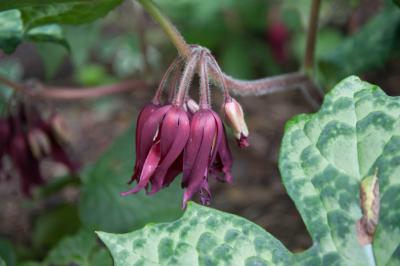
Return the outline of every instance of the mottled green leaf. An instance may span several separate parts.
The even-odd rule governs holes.
[[[5,262],[0,256],[0,266],[6,266]]]
[[[120,196],[120,192],[127,190],[132,186],[127,185],[128,180],[132,174],[135,156],[134,155],[134,127],[131,127],[128,131],[121,136],[112,146],[95,164],[88,172],[84,181],[79,207],[80,217],[84,224],[97,230],[101,230],[115,232],[126,232],[142,226],[151,221],[156,222],[170,221],[177,218],[181,213],[180,207],[181,197],[181,192],[177,181],[170,187],[153,196],[147,196],[143,193],[124,197]]]
[[[182,218],[172,223],[149,225],[140,230],[127,234],[97,233],[112,252],[116,266],[123,265],[341,265],[372,265],[368,258],[369,251],[358,242],[356,224],[362,216],[359,191],[361,179],[376,172],[380,189],[381,211],[373,243],[373,251],[377,266],[396,265],[400,257],[400,148],[400,98],[388,96],[376,86],[362,81],[356,77],[349,77],[337,85],[326,97],[320,111],[314,114],[297,116],[288,122],[282,144],[279,165],[285,187],[296,205],[314,242],[312,248],[297,254],[292,254],[277,240],[261,228],[242,218],[197,205],[191,204]]]
[[[99,232],[99,236],[110,250],[116,266],[143,265],[258,265],[293,265],[293,256],[282,244],[257,225],[250,222],[243,218],[198,205],[191,202],[182,218],[172,223],[149,225],[140,230],[131,233],[118,235]]]
[[[400,243],[400,209],[398,203],[400,199],[400,149],[400,99],[388,96],[376,86],[363,82],[355,77],[349,77],[337,85],[326,97],[320,111],[313,115],[301,115],[291,120],[287,125],[283,139],[280,160],[280,169],[286,189],[299,210],[315,244],[313,250],[320,263],[329,258],[341,265],[367,265],[366,256],[363,249],[358,243],[355,224],[361,216],[359,188],[361,179],[373,174],[377,168],[381,199],[381,208],[379,221],[373,244],[377,265],[385,265]]]
[[[399,49],[400,35],[400,9],[394,7],[393,3],[389,3],[386,8],[373,18],[359,31],[345,40],[335,49],[319,58],[318,66],[322,76],[321,78],[328,84],[333,84],[345,77],[352,74],[361,74],[369,70],[383,66],[386,61],[392,56],[395,51]]]

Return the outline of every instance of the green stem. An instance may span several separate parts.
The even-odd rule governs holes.
[[[184,39],[169,19],[162,14],[158,7],[154,4],[152,0],[138,0],[146,11],[152,16],[154,20],[158,22],[168,37],[172,42],[178,51],[181,56],[188,58],[190,54],[190,48]]]
[[[304,62],[304,70],[310,75],[312,75],[313,70],[314,66],[314,58],[316,42],[316,38],[318,27],[319,12],[320,6],[320,0],[313,0],[312,2],[309,20],[309,23],[307,33],[306,49],[305,53]]]

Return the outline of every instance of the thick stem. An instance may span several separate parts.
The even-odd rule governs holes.
[[[33,88],[33,90],[29,92],[31,96],[41,98],[49,98],[55,100],[71,100],[88,99],[100,97],[105,96],[112,94],[130,91],[138,89],[144,89],[149,86],[144,82],[139,80],[129,80],[123,82],[111,85],[80,89],[67,87],[60,87],[46,86],[38,84],[38,89]]]
[[[157,21],[163,29],[166,34],[175,46],[177,49],[180,55],[188,59],[190,55],[190,48],[182,36],[168,18],[165,17],[158,8],[153,2],[152,0],[138,0],[142,5],[145,10],[153,17],[153,19]]]
[[[308,85],[310,83],[310,79],[304,73],[298,72],[294,72],[292,73],[285,74],[254,80],[248,80],[250,81],[236,79],[226,75],[224,77],[228,88],[234,93],[238,95],[244,96],[251,95],[262,95],[274,93],[289,90],[296,89],[304,85]]]
[[[10,80],[6,77],[0,75],[0,83],[2,83],[7,86],[14,90],[19,91],[23,91],[24,89],[25,88],[21,85]]]
[[[306,49],[305,53],[304,62],[304,67],[305,71],[309,74],[312,74],[314,66],[314,58],[316,42],[316,38],[318,26],[319,13],[320,5],[320,0],[312,0],[311,10],[310,12],[309,23],[307,33]]]

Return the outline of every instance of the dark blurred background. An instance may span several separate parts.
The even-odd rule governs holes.
[[[19,46],[13,55],[0,54],[0,72],[5,73],[17,80],[35,79],[50,85],[91,86],[109,84],[126,79],[144,80],[152,86],[93,100],[40,102],[44,110],[56,109],[66,119],[72,135],[71,154],[85,164],[94,163],[120,133],[125,131],[136,119],[138,110],[150,100],[162,75],[177,53],[158,25],[154,23],[138,4],[127,1],[104,18],[83,26],[63,26],[64,30],[71,47],[71,52],[56,44],[42,43],[38,44],[26,43]],[[202,45],[210,49],[217,59],[224,72],[237,78],[254,79],[299,70],[304,52],[310,0],[291,1],[239,0],[156,0],[157,3],[176,25],[188,42]],[[250,147],[240,150],[232,140],[231,145],[234,155],[234,183],[230,185],[212,183],[212,207],[245,217],[263,227],[280,240],[292,251],[304,250],[311,245],[311,240],[300,217],[281,182],[277,165],[280,145],[285,122],[296,114],[316,111],[297,90],[258,97],[237,97],[243,106],[250,131]],[[400,12],[389,1],[373,0],[322,0],[316,56],[316,81],[325,93],[340,80],[348,75],[355,74],[368,81],[380,85],[389,95],[399,95],[400,73],[399,45],[400,35]],[[38,217],[44,213],[43,208],[51,208],[58,203],[51,200],[47,205],[31,203],[18,195],[16,182],[7,182],[0,185],[0,233],[16,243],[31,243],[35,241],[47,245],[58,241],[60,237],[50,241],[44,240],[46,234],[36,227]],[[59,193],[71,204],[67,212],[69,217],[79,218],[75,205],[79,198],[79,189],[68,187]],[[49,164],[46,170],[49,176],[63,170]],[[75,233],[77,227],[72,227],[64,234]],[[215,110],[220,108],[216,103]]]

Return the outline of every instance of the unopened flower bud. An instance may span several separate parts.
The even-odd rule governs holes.
[[[249,134],[247,126],[245,121],[244,116],[243,110],[241,106],[235,99],[231,98],[224,103],[223,108],[225,115],[227,121],[231,128],[232,128],[234,135],[238,142],[239,147],[244,148],[242,147],[247,147],[249,146],[248,137]]]
[[[50,154],[51,148],[50,142],[48,138],[45,133],[41,130],[36,128],[37,129],[34,129],[28,133],[28,141],[30,149],[32,153],[35,157],[37,159],[39,159],[46,156]]]
[[[185,105],[185,109],[186,108],[190,115],[194,115],[194,113],[195,113],[199,110],[199,106],[197,102],[194,100],[190,98],[186,101]]]
[[[52,132],[56,138],[60,143],[67,143],[71,140],[70,135],[68,129],[64,120],[61,116],[57,115],[54,115],[50,117],[49,122]]]

